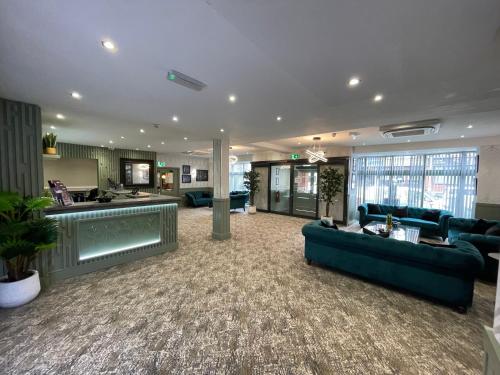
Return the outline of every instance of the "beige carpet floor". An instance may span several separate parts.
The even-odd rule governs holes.
[[[177,251],[58,283],[42,293],[34,302],[17,309],[0,311],[0,373],[5,374],[480,374],[482,369],[481,325],[491,325],[496,287],[478,282],[472,307],[466,315],[461,315],[449,308],[318,266],[307,266],[303,258],[304,241],[300,229],[307,220],[271,214],[231,214],[233,239],[222,242],[211,241],[211,210],[206,208],[180,210],[179,215],[180,246]]]

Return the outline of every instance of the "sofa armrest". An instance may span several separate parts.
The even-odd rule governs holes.
[[[365,227],[364,226],[366,223],[366,216],[368,213],[368,205],[365,203],[361,204],[363,205],[358,206],[359,216],[359,223],[361,227]]]
[[[454,216],[451,212],[444,210],[442,210],[440,214],[439,221],[439,226],[442,238],[445,239],[448,237],[449,224],[449,220]]]
[[[493,251],[500,251],[500,237],[498,236],[485,235],[468,233],[461,233],[458,238],[459,240],[466,241],[477,246],[477,247],[490,249]]]
[[[449,229],[452,229],[461,232],[468,232],[473,226],[477,221],[476,219],[456,218],[454,217],[449,219]]]

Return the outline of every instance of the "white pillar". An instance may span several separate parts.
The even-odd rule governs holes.
[[[230,222],[229,175],[229,136],[224,136],[213,140],[213,185],[214,189],[213,202],[213,227],[212,238],[219,240],[224,240],[231,237],[230,228]]]

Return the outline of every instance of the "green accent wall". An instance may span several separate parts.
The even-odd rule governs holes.
[[[139,151],[123,149],[110,149],[106,147],[100,147],[83,145],[66,143],[57,143],[57,152],[62,158],[79,159],[98,159],[98,185],[99,189],[108,189],[108,183],[107,179],[110,178],[119,183],[120,181],[120,158],[143,159],[154,160],[156,166],[156,152],[144,151]],[[140,191],[155,193],[155,188],[141,188]]]

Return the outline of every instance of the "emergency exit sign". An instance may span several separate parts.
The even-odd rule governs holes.
[[[300,154],[295,153],[290,155],[290,159],[294,160],[298,160],[300,158]]]
[[[158,161],[157,162],[157,167],[164,167],[166,166],[166,162]]]

